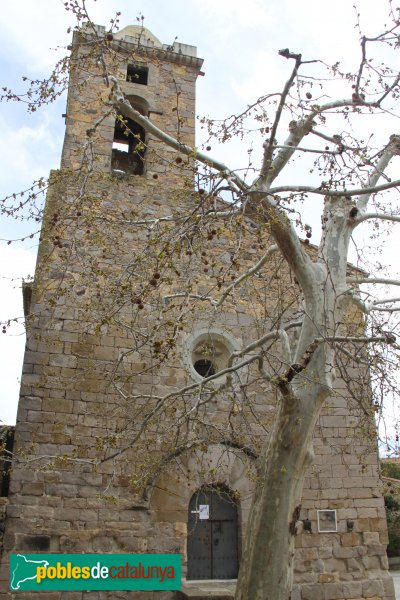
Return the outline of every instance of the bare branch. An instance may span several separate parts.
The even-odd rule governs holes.
[[[366,45],[367,39],[364,35],[361,40],[361,44],[362,58],[357,76],[357,78],[355,86],[355,92],[359,97],[360,93],[360,85],[363,69],[366,62]]]
[[[400,307],[394,307],[388,308],[376,306],[375,306],[371,308],[371,311],[376,311],[387,312],[391,313],[400,311]]]
[[[254,264],[251,268],[234,281],[233,283],[228,286],[215,305],[217,309],[224,301],[231,291],[237,287],[241,283],[249,277],[259,271],[259,270],[265,263],[272,254],[278,250],[278,246],[274,245],[273,244],[261,258],[258,262]]]
[[[168,400],[185,394],[196,389],[201,389],[209,383],[219,378],[239,370],[255,361],[259,360],[259,355],[253,355],[238,363],[221,370],[213,375],[204,378],[201,382],[197,382],[175,391],[168,394],[163,397],[151,396],[152,399],[156,399],[157,403],[153,410],[144,417],[140,425],[140,427],[128,444],[106,457],[99,461],[102,463],[107,462],[122,454],[134,446],[139,439],[140,439],[148,424],[155,415],[158,414]],[[225,386],[224,382],[219,386],[222,390]],[[122,391],[117,388],[120,393]]]
[[[398,302],[400,301],[400,297],[396,297],[394,298],[383,299],[381,300],[376,300],[371,303],[374,305],[385,304],[394,302]]]
[[[349,283],[353,283],[357,285],[360,284],[366,283],[367,284],[379,284],[394,285],[399,286],[400,284],[400,280],[393,279],[379,278],[372,278],[366,277],[362,278],[352,277],[348,277],[346,281]]]
[[[284,361],[290,364],[292,360],[292,354],[291,350],[290,341],[286,331],[283,329],[279,329],[278,332],[278,336],[282,346],[282,349]]]
[[[184,297],[190,299],[194,299],[204,301],[209,301],[212,305],[216,307],[219,305],[218,302],[211,297],[209,296],[203,296],[196,294],[185,292],[179,292],[169,295],[163,296],[163,300],[167,301],[176,298]]]
[[[316,342],[320,343],[327,342],[338,343],[336,342],[351,343],[368,343],[381,342],[389,344],[393,344],[396,340],[394,334],[389,333],[384,336],[369,336],[371,337],[363,336],[328,336],[324,338],[316,338]]]
[[[274,148],[275,137],[280,120],[283,108],[285,105],[288,94],[301,64],[301,54],[296,54],[290,53],[288,49],[280,50],[279,54],[284,57],[294,59],[295,61],[295,65],[289,78],[285,84],[275,116],[274,122],[270,134],[270,138],[264,144],[264,156],[260,174],[262,178],[268,177],[269,172],[271,165]]]
[[[386,147],[368,179],[368,183],[364,192],[360,192],[360,197],[357,202],[357,207],[362,214],[366,210],[371,194],[378,190],[378,187],[381,189],[388,189],[397,185],[396,182],[389,183],[383,185],[389,185],[389,188],[380,186],[376,186],[378,181],[384,172],[393,156],[400,154],[400,136],[396,135],[391,135],[389,144]]]
[[[373,311],[392,312],[397,312],[400,308],[396,307],[391,307],[387,308],[385,307],[381,307],[380,305],[389,303],[400,302],[400,298],[395,298],[379,300],[364,300],[360,297],[359,293],[351,290],[349,292],[351,299],[354,303],[357,306],[361,309],[364,314],[369,314]]]
[[[396,78],[392,85],[388,87],[384,94],[381,96],[377,102],[377,105],[380,106],[384,99],[399,85],[400,79],[400,73]]]
[[[185,155],[191,157],[216,170],[226,179],[233,182],[242,191],[247,190],[247,186],[243,180],[234,172],[229,169],[225,164],[213,159],[199,150],[186,145],[164,132],[146,117],[132,107],[130,103],[125,97],[116,78],[111,76],[110,80],[112,84],[110,99],[113,104],[120,113],[133,120],[158,139]]]
[[[400,221],[400,216],[382,213],[367,213],[363,215],[362,215],[354,220],[358,223],[360,223],[366,220],[371,219],[377,219],[398,222]]]
[[[322,155],[320,154],[327,155],[331,155],[336,156],[342,154],[342,151],[333,151],[318,149],[304,148],[299,146],[294,150],[297,152],[312,153]],[[290,146],[282,145],[276,145],[275,148],[278,149],[291,149],[291,147]]]
[[[355,151],[363,151],[367,150],[367,147],[352,147],[344,144],[340,135],[336,135],[330,136],[313,128],[310,132],[312,134],[338,146],[342,150],[346,150],[354,152]],[[342,152],[338,151],[339,155]]]
[[[260,176],[269,186],[289,161],[303,137],[312,131],[314,124],[314,119],[319,115],[339,108],[343,108],[347,106],[356,106],[375,107],[375,103],[366,102],[360,98],[356,100],[350,99],[335,101],[320,106],[316,105],[312,108],[311,112],[306,118],[291,122],[289,126],[289,134],[284,144],[285,148],[279,152],[269,168],[269,172],[264,174],[261,170]]]
[[[279,332],[283,330],[287,331],[293,328],[301,327],[303,323],[300,321],[296,321],[278,329],[274,330],[266,334],[257,340],[249,344],[241,350],[233,353],[231,357],[240,357],[245,355],[265,344],[268,341],[279,338]]]
[[[247,210],[249,214],[252,210],[257,214],[261,215],[270,226],[271,233],[279,248],[299,282],[304,292],[311,290],[315,266],[310,257],[305,251],[294,227],[284,211],[278,206],[278,202],[274,196],[268,192],[268,184],[260,178],[254,183],[254,188],[249,191],[247,195],[249,199]]]
[[[315,194],[334,197],[348,196],[352,196],[376,193],[382,191],[400,186],[400,180],[394,180],[394,181],[372,187],[360,188],[351,190],[345,189],[341,191],[331,189],[323,187],[316,188],[314,187],[301,185],[297,186],[292,185],[284,186],[279,186],[269,189],[267,193],[272,195],[284,192],[310,193]],[[256,193],[251,191],[248,193]]]

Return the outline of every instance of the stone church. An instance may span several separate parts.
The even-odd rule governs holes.
[[[109,100],[112,72],[134,108],[179,141],[195,148],[195,84],[203,66],[195,47],[179,43],[163,44],[149,31],[132,25],[112,35],[100,25],[75,33],[71,48],[65,137],[60,169],[50,175],[34,283],[24,289],[27,337],[11,472],[2,477],[3,534],[0,598],[37,598],[37,592],[9,592],[9,553],[182,553],[183,588],[176,592],[45,592],[48,600],[120,598],[232,598],[257,472],[257,455],[274,419],[276,393],[272,384],[262,378],[252,358],[250,343],[299,315],[299,288],[278,252],[271,253],[249,285],[234,285],[268,247],[268,226],[237,215],[229,201],[221,199],[219,184],[195,166],[194,160],[165,145],[134,122],[116,114]],[[296,544],[293,600],[395,600],[386,554],[387,529],[378,471],[378,460],[367,374],[350,365],[351,382],[343,375],[321,414],[314,438],[315,461],[305,478]],[[265,370],[280,372],[278,345],[274,339],[265,352]],[[232,354],[244,365],[233,372]]]

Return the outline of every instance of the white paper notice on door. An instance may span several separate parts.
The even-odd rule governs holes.
[[[199,505],[199,519],[201,520],[205,520],[209,519],[209,505]]]

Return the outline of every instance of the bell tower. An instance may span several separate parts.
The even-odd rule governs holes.
[[[62,160],[62,168],[81,169],[82,161],[89,160],[83,140],[90,138],[96,162],[92,169],[97,172],[109,172],[120,175],[142,175],[146,180],[167,171],[168,153],[160,142],[149,139],[142,127],[133,121],[116,114],[107,103],[110,90],[110,77],[116,77],[123,92],[134,108],[160,128],[188,145],[194,146],[195,126],[195,83],[203,61],[196,56],[196,47],[176,42],[171,45],[162,44],[149,30],[139,26],[128,26],[114,34],[106,34],[104,26],[93,26],[74,36],[71,48],[71,65],[66,117],[66,129]]]
[[[10,484],[0,590],[0,598],[9,598],[8,553],[143,552],[157,552],[158,534],[150,544],[146,501],[131,488],[150,457],[146,442],[129,455],[128,463],[116,470],[105,454],[129,437],[123,432],[130,412],[137,424],[152,404],[145,399],[155,381],[152,366],[158,361],[164,336],[154,339],[159,326],[149,298],[163,283],[160,273],[174,267],[167,243],[159,243],[162,222],[183,209],[194,190],[192,158],[181,157],[133,121],[117,113],[110,101],[113,76],[132,106],[161,129],[186,144],[194,146],[195,126],[195,83],[203,61],[196,57],[196,47],[179,43],[163,44],[147,29],[131,25],[111,35],[101,26],[91,25],[74,34],[71,48],[65,134],[60,169],[50,175],[31,301],[27,317],[27,338],[14,447],[15,456],[31,457],[28,461],[15,461]],[[122,402],[129,388],[144,398],[133,407]],[[166,386],[174,384],[174,376],[167,372],[161,377]],[[107,485],[115,476],[119,492],[115,495]]]

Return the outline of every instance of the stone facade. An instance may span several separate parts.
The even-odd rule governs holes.
[[[192,158],[183,157],[150,135],[137,131],[125,141],[107,101],[110,91],[103,67],[107,63],[135,107],[167,133],[194,147],[195,111],[195,82],[202,64],[191,45],[162,46],[151,33],[131,27],[121,31],[102,48],[104,29],[98,26],[93,33],[75,34],[71,57],[71,74],[61,169],[51,174],[28,322],[28,331],[14,449],[21,460],[13,465],[4,539],[0,600],[13,597],[7,590],[9,552],[180,552],[186,574],[189,501],[202,486],[226,486],[237,502],[239,518],[239,546],[245,532],[256,474],[256,458],[275,414],[275,390],[261,379],[251,360],[223,391],[216,390],[224,375],[206,389],[193,386],[202,379],[196,368],[210,368],[210,343],[219,369],[226,367],[226,356],[276,327],[278,313],[289,319],[297,316],[299,289],[279,255],[273,254],[252,286],[237,288],[219,308],[209,298],[220,296],[269,244],[268,227],[227,214],[234,228],[206,215],[216,208],[230,212],[213,194],[203,193],[201,172],[194,190]],[[315,461],[305,480],[296,549],[293,600],[395,600],[386,557],[387,532],[384,507],[379,482],[377,453],[368,399],[368,374],[350,365],[366,406],[353,402],[348,382],[338,378],[336,394],[326,404],[315,433]],[[174,598],[174,592],[46,593],[47,599]],[[336,510],[336,531],[320,532],[317,510]],[[268,369],[278,371],[281,365],[273,350],[267,358]],[[360,327],[359,317],[352,315],[349,326]],[[194,214],[202,209],[206,218],[200,224]],[[27,600],[38,596],[25,592],[17,595]]]

